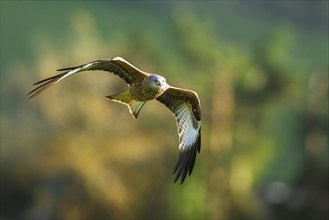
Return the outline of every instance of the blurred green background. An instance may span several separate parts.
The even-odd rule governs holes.
[[[0,219],[275,219],[328,219],[328,1],[149,1],[110,1],[1,1],[1,204]],[[114,75],[102,71],[89,72],[68,78],[28,102],[26,94],[33,89],[33,83],[56,73],[56,69],[79,65],[93,60],[120,55],[142,70],[163,75],[171,85],[194,90],[200,95],[202,109],[202,146],[193,173],[183,185],[173,184],[172,170],[177,158],[178,138],[175,121],[170,112],[156,101],[149,102],[143,108],[137,121],[132,118],[125,106],[107,101],[104,97],[126,89],[126,84]]]

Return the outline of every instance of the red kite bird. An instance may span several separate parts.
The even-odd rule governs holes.
[[[192,173],[198,151],[200,154],[201,138],[201,116],[200,101],[196,92],[174,87],[167,84],[165,78],[159,75],[147,73],[138,69],[121,57],[115,57],[113,58],[107,58],[87,63],[79,66],[61,69],[57,70],[64,72],[49,78],[40,81],[33,84],[38,86],[29,93],[29,98],[33,98],[54,84],[71,75],[77,73],[90,70],[102,70],[111,72],[124,80],[130,87],[126,90],[114,95],[106,96],[107,99],[127,105],[133,117],[136,119],[142,107],[147,101],[155,99],[168,107],[175,117],[179,136],[179,152],[178,159],[174,168],[173,173],[175,176],[175,183],[181,176],[181,184],[183,183],[187,175]]]

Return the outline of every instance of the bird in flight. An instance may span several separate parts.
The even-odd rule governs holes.
[[[60,69],[57,71],[64,71],[62,73],[34,83],[37,87],[31,91],[28,95],[30,99],[38,95],[45,90],[56,83],[73,74],[85,71],[98,70],[108,71],[122,78],[128,85],[129,89],[113,95],[106,96],[107,99],[124,104],[128,107],[131,114],[136,119],[141,109],[146,102],[155,99],[165,105],[174,115],[176,119],[176,124],[178,129],[179,141],[179,152],[177,161],[173,171],[175,176],[174,183],[181,177],[181,184],[183,183],[187,175],[191,175],[195,163],[197,152],[200,153],[201,141],[201,111],[200,102],[197,93],[193,91],[174,87],[168,85],[165,78],[159,75],[148,73],[140,70],[121,57],[114,57],[112,58],[107,58],[94,61],[78,66]]]

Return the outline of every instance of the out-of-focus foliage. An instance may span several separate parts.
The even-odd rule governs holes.
[[[1,1],[1,202],[0,219],[245,219],[327,219],[328,215],[328,1],[231,2],[155,2],[139,3],[129,2],[77,2]],[[125,82],[112,75],[101,71],[89,72],[67,78],[33,100],[28,101],[26,95],[32,88],[32,83],[55,74],[56,69],[77,65],[96,59],[120,55],[143,70],[163,75],[171,85],[195,90],[200,96],[202,108],[202,146],[193,173],[183,185],[173,184],[172,169],[176,159],[178,142],[174,118],[164,106],[154,101],[146,104],[136,122],[130,115],[125,106],[105,100],[105,96],[119,92],[126,88]]]

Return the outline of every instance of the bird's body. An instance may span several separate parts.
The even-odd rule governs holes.
[[[126,90],[117,94],[105,97],[113,101],[119,102],[127,105],[132,115],[137,118],[139,112],[141,108],[142,108],[146,101],[149,101],[158,98],[166,89],[170,87],[166,82],[164,78],[158,75],[154,74],[150,74],[132,83],[130,87]]]
[[[30,98],[37,96],[46,89],[70,75],[80,72],[90,70],[102,70],[111,72],[125,80],[129,87],[128,89],[117,94],[105,96],[110,100],[127,105],[132,115],[136,119],[141,109],[146,102],[155,99],[169,108],[175,116],[177,124],[179,136],[179,153],[178,160],[174,168],[175,182],[181,177],[182,184],[188,172],[189,176],[193,169],[197,152],[200,152],[201,140],[201,117],[200,102],[196,93],[192,91],[178,88],[168,85],[165,78],[159,75],[147,73],[140,70],[129,63],[121,57],[114,57],[114,58],[98,60],[75,67],[61,69],[58,71],[65,71],[65,72],[35,83],[35,85],[41,84],[29,93]]]
[[[138,101],[148,101],[156,98],[159,96],[169,87],[166,82],[164,78],[158,75],[153,74],[149,76],[145,76],[143,80],[137,82],[132,84],[129,89],[130,92],[133,98],[134,99]]]

